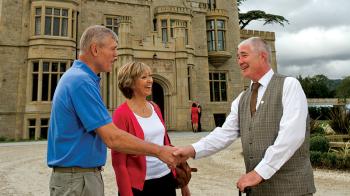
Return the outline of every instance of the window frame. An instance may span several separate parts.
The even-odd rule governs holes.
[[[210,71],[209,74],[209,88],[210,98],[210,102],[227,102],[227,90],[228,76],[227,71]],[[218,75],[217,79],[214,77],[216,73]],[[224,79],[221,78],[221,76],[224,76]],[[224,84],[224,88],[223,90],[223,86]]]
[[[69,60],[56,60],[39,59],[30,61],[29,72],[29,78],[30,88],[28,98],[28,102],[51,102],[53,98],[53,94],[56,87],[60,79],[65,72],[69,69],[71,65]],[[44,64],[48,63],[48,70],[44,70]],[[57,64],[57,71],[53,70],[53,64]],[[34,64],[37,64],[38,68],[35,72]],[[48,77],[47,81],[44,85],[44,81],[46,76]],[[62,71],[63,66],[66,68]]]
[[[105,27],[111,29],[114,33],[115,31],[116,35],[119,35],[119,31],[120,25],[121,16],[117,15],[105,15],[104,18],[104,25]],[[107,24],[107,20],[110,19],[111,19],[112,24]],[[116,20],[116,24],[115,22]]]
[[[42,139],[47,139],[48,135],[49,124],[50,122],[50,117],[47,115],[36,116],[38,115],[34,116],[29,116],[25,118],[26,125],[25,129],[24,138],[29,139],[37,140]],[[34,136],[32,139],[31,136],[31,130],[34,130]],[[44,119],[45,120],[47,120],[47,124],[43,124]],[[29,122],[33,121],[34,123],[34,125],[33,125]],[[41,137],[46,134],[46,138]],[[44,133],[45,132],[47,133]]]
[[[31,33],[34,38],[38,38],[43,37],[47,38],[52,37],[56,38],[75,39],[76,35],[76,23],[75,25],[77,15],[77,11],[73,8],[65,3],[55,4],[48,2],[33,2],[32,9],[32,17],[31,22],[32,24]],[[54,34],[54,28],[57,28],[54,24],[55,18],[58,23],[58,34]],[[46,33],[46,25],[48,16],[50,19],[50,28]],[[51,9],[51,14],[49,15],[46,14],[46,9]],[[55,10],[59,10],[59,15],[55,15],[54,12]],[[36,11],[41,8],[40,13]]]
[[[207,43],[207,46],[208,52],[221,51],[226,51],[226,34],[227,20],[222,18],[212,18],[206,20]],[[219,40],[219,33],[222,33],[222,39]],[[222,22],[222,28],[219,28],[219,22]],[[221,43],[221,44],[219,43],[220,41]]]

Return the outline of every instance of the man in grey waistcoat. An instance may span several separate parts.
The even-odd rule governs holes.
[[[311,195],[316,192],[312,168],[309,153],[309,134],[310,136],[307,100],[300,83],[295,78],[283,76],[275,73],[271,68],[271,49],[265,41],[258,37],[253,37],[241,42],[238,47],[237,58],[243,77],[251,79],[251,86],[244,91],[232,102],[231,111],[222,127],[215,128],[210,134],[194,144],[180,148],[173,154],[181,156],[185,159],[191,157],[197,159],[211,155],[227,147],[239,137],[241,137],[246,173],[240,177],[236,184],[241,191],[250,186],[250,195],[274,195],[278,196],[285,195],[295,196],[300,195]]]

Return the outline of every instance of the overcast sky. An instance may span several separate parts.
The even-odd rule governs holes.
[[[278,24],[268,25],[263,25],[263,22],[254,22],[248,25],[245,29],[252,29],[270,31],[274,31],[276,38],[276,45],[278,72],[290,76],[311,76],[319,74],[323,74],[332,79],[339,79],[350,75],[350,0],[255,0],[247,0],[240,6],[241,12],[246,12],[250,10],[262,10],[268,13],[281,15],[291,22],[283,27]]]

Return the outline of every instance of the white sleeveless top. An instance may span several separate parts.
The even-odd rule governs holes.
[[[144,139],[145,141],[163,146],[164,144],[165,129],[152,104],[148,103],[151,106],[152,110],[152,114],[151,116],[146,118],[139,116],[138,115],[134,113],[135,116],[143,131],[144,135]],[[171,172],[167,165],[157,158],[155,157],[150,156],[146,156],[146,180],[151,179],[159,178],[164,176]]]

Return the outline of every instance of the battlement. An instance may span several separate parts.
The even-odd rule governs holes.
[[[184,7],[170,6],[159,6],[161,7],[156,7],[155,10],[155,14],[170,13],[190,15],[192,14],[192,10],[189,8]]]
[[[273,32],[264,31],[252,30],[248,30],[242,29],[244,30],[240,30],[240,35],[241,39],[246,39],[252,37],[260,37],[265,40],[268,41],[275,41],[275,33]]]
[[[216,10],[212,9],[214,10],[208,10],[207,12],[207,16],[221,16],[228,17],[228,13],[227,10],[221,9],[214,9]]]

